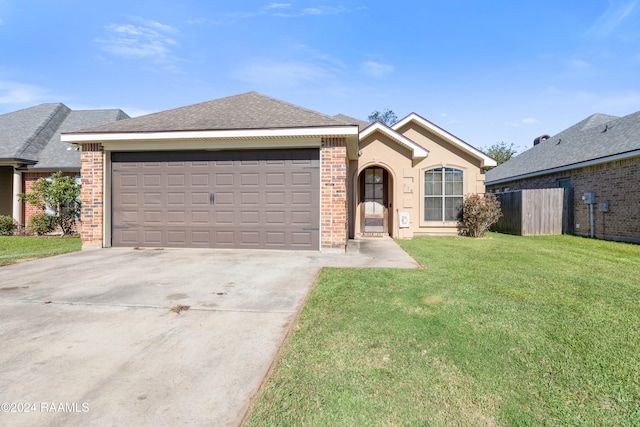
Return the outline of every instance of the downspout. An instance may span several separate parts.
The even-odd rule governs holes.
[[[591,238],[595,238],[595,220],[594,207],[595,203],[591,203],[589,204],[590,210],[590,230]]]

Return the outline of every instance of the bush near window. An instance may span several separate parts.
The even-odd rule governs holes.
[[[14,232],[17,227],[16,223],[11,216],[5,215],[0,215],[0,235],[6,236],[10,236],[14,234]]]
[[[30,233],[35,234],[41,236],[54,231],[56,227],[56,223],[55,218],[45,213],[40,213],[31,216],[28,224],[27,228]]]
[[[500,204],[494,194],[488,193],[483,196],[476,194],[470,194],[464,197],[462,213],[462,222],[460,226],[461,234],[473,237],[483,237],[490,226],[498,221],[502,216]]]

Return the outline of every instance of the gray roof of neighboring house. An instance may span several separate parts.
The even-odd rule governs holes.
[[[237,95],[138,117],[70,133],[118,133],[225,130],[291,128],[346,126],[343,122],[329,116],[253,92]]]
[[[61,103],[47,103],[17,111],[0,115],[0,160],[29,164],[31,169],[80,169],[80,156],[78,151],[66,149],[75,146],[60,141],[60,133],[72,131],[87,127],[94,126],[130,117],[121,110],[117,109],[95,110],[72,110]]]
[[[595,114],[550,138],[541,142],[537,145],[495,168],[486,172],[486,184],[491,184],[495,182],[508,182],[530,174],[544,174],[544,171],[550,171],[560,168],[570,168],[575,164],[577,168],[582,163],[640,150],[640,111],[623,117]]]
[[[105,110],[71,110],[68,115],[44,149],[40,152],[39,161],[32,169],[71,168],[80,167],[80,152],[76,150],[76,146],[60,140],[60,133],[71,132],[80,129],[117,121],[129,118],[129,116],[121,110],[117,109],[109,109]]]
[[[0,159],[20,159],[33,162],[37,160],[38,155],[50,139],[70,110],[62,104],[47,103],[14,112],[0,115]]]
[[[357,124],[360,132],[372,124],[368,122],[361,120],[342,114],[338,114],[333,116],[333,118],[342,122],[345,124],[351,124],[349,125]]]

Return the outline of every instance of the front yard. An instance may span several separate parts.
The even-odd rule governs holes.
[[[256,401],[246,425],[576,425],[640,425],[640,246],[586,239],[570,236],[524,237],[490,234],[486,240],[455,237],[417,238],[398,242],[427,268],[420,270],[362,269],[324,269],[271,375]]]
[[[77,251],[81,250],[81,242],[79,237],[41,237],[19,236],[0,236],[0,266],[11,264],[20,261],[44,257]]]

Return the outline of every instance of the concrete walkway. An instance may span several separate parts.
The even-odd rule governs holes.
[[[235,426],[239,424],[293,323],[320,269],[325,266],[414,268],[418,265],[389,238],[371,238],[351,242],[346,254],[298,252],[179,249],[108,249],[82,252],[27,262],[0,268],[0,338],[3,350],[0,354],[0,401],[10,403],[0,414],[0,424],[16,426],[43,425],[196,425]],[[176,313],[169,310],[179,305],[190,306],[188,310]]]

